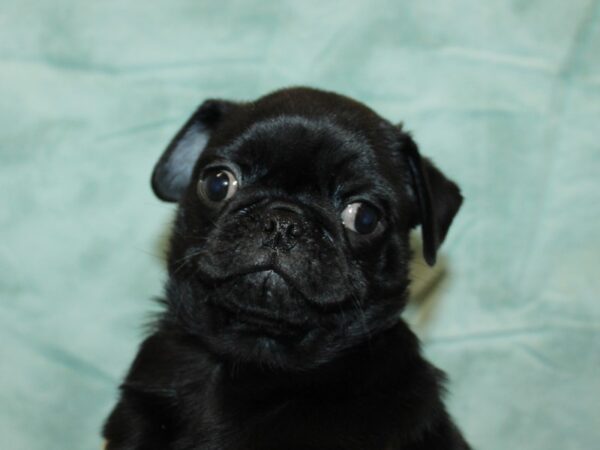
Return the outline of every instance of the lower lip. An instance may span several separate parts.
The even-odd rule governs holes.
[[[218,309],[227,316],[229,324],[235,328],[245,331],[249,331],[262,334],[267,334],[275,336],[290,335],[298,334],[301,327],[276,318],[256,314],[237,307],[233,310],[229,307],[223,305],[219,305]]]
[[[250,314],[245,313],[237,314],[237,320],[242,324],[247,325],[261,329],[283,329],[287,326],[283,323],[274,319],[260,317]]]
[[[252,315],[240,314],[234,319],[235,323],[234,328],[244,333],[249,333],[258,336],[265,336],[277,338],[287,337],[288,338],[301,334],[299,329],[282,322],[275,320],[258,317]]]

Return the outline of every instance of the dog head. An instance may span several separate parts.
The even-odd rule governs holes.
[[[305,368],[319,365],[396,323],[406,300],[410,253],[408,239],[410,229],[421,225],[425,260],[431,265],[462,200],[458,187],[421,155],[410,136],[360,103],[336,94],[305,88],[280,90],[254,102],[242,103],[207,99],[176,135],[156,165],[152,178],[153,190],[160,199],[179,203],[168,260],[167,318],[190,333],[200,337],[213,352],[223,358],[286,368]]]

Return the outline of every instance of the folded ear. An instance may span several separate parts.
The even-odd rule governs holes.
[[[412,225],[421,225],[424,258],[430,266],[435,264],[437,251],[444,240],[450,226],[462,203],[463,199],[458,186],[446,177],[429,159],[421,157],[416,144],[408,134],[402,132],[401,143],[403,152],[406,156],[411,177],[411,186],[418,208],[419,215]]]
[[[178,201],[189,184],[195,164],[208,142],[211,133],[227,114],[237,104],[221,100],[207,100],[202,103],[174,137],[156,164],[153,171],[151,181],[152,188],[156,196],[162,200],[172,202]]]

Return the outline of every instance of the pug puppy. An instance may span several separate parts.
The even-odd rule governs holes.
[[[143,343],[121,388],[120,400],[103,427],[109,450],[443,450],[469,448],[443,406],[444,375],[421,356],[418,339],[399,316],[407,300],[410,230],[420,225],[425,259],[431,266],[463,199],[457,186],[420,154],[411,136],[357,101],[333,93],[306,88],[284,89],[247,103],[207,99],[178,132],[158,162],[152,176],[152,189],[161,200],[179,202],[170,245],[164,311]]]

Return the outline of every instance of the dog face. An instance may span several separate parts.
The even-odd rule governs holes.
[[[168,260],[170,278],[167,290],[168,318],[177,326],[201,338],[213,352],[226,359],[278,367],[305,369],[325,363],[342,352],[396,323],[406,298],[409,258],[408,233],[414,226],[421,225],[426,260],[431,264],[462,201],[458,188],[419,153],[411,137],[358,102],[336,94],[304,88],[278,91],[249,104],[214,100],[204,102],[174,138],[154,169],[152,187],[160,199],[179,202]]]

